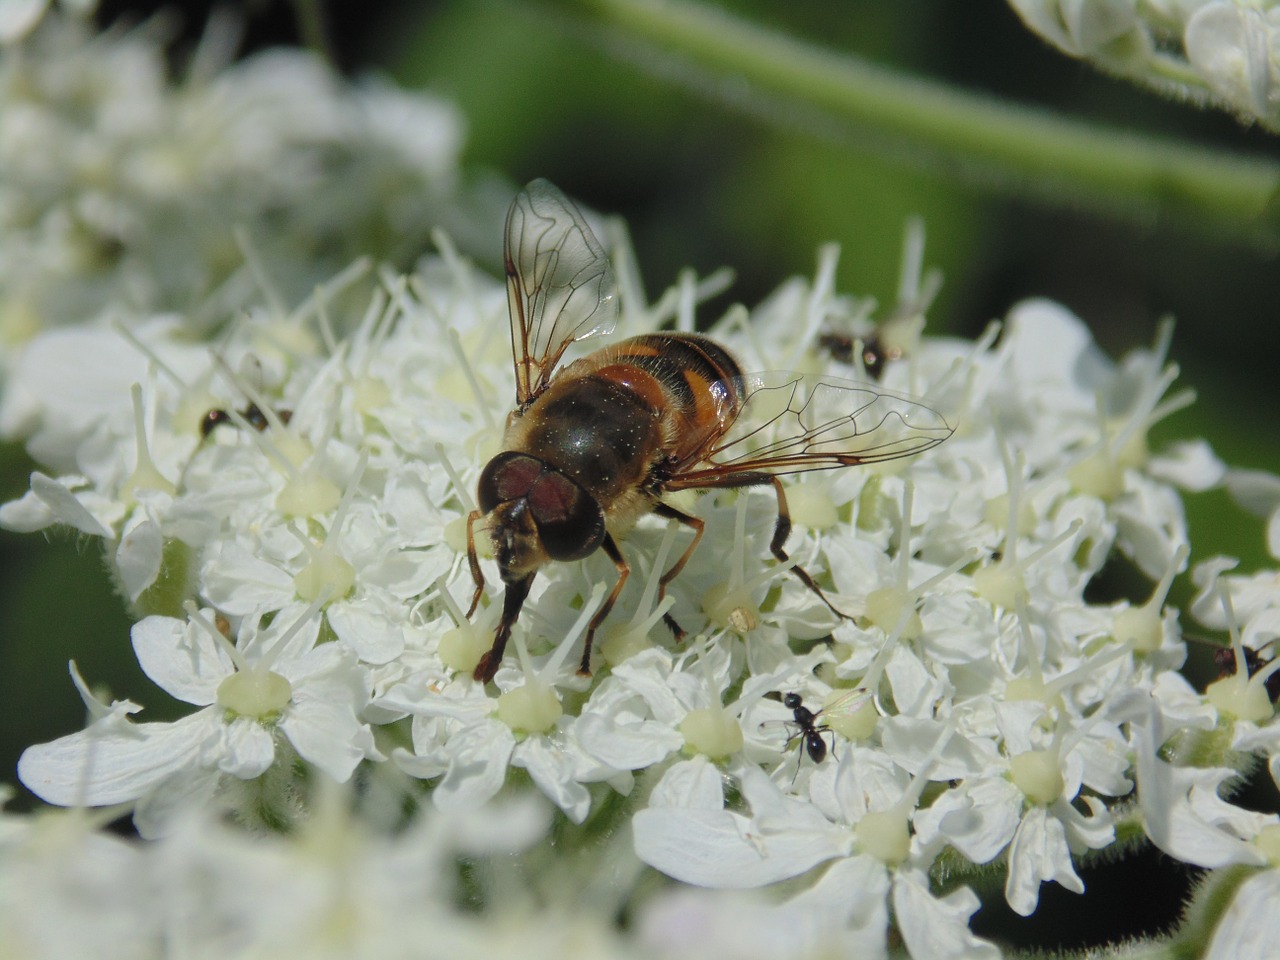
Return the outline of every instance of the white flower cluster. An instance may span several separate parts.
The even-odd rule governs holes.
[[[429,231],[452,215],[462,123],[451,104],[372,81],[353,87],[313,56],[297,50],[272,50],[230,65],[238,38],[229,23],[216,18],[179,82],[169,78],[161,20],[124,32],[94,36],[77,21],[51,16],[19,44],[0,48],[0,345],[13,347],[44,327],[84,322],[114,310],[131,315],[166,310],[181,311],[184,323],[200,334],[258,293],[240,246],[253,246],[271,265],[273,281],[287,301],[295,299],[360,254],[411,263],[428,241]]]
[[[1276,817],[1247,813],[1218,794],[1244,753],[1263,754],[1280,774],[1280,740],[1271,703],[1244,674],[1223,694],[1195,692],[1177,673],[1186,651],[1165,595],[1189,555],[1180,492],[1219,484],[1225,470],[1202,441],[1150,454],[1146,430],[1191,399],[1169,391],[1168,336],[1117,366],[1098,353],[1081,321],[1051,302],[1027,301],[975,343],[919,336],[921,291],[908,281],[901,310],[878,329],[902,356],[884,365],[884,389],[918,396],[956,429],[947,442],[917,458],[811,475],[787,486],[794,530],[787,548],[852,619],[842,621],[767,556],[777,504],[769,491],[722,491],[685,506],[706,520],[706,537],[660,606],[654,599],[679,531],[644,519],[622,545],[635,575],[598,638],[594,678],[574,673],[586,623],[617,574],[607,557],[553,566],[534,588],[494,683],[481,686],[470,673],[491,642],[500,604],[488,601],[469,624],[460,606],[472,591],[464,533],[479,470],[497,450],[513,391],[505,290],[446,249],[408,278],[384,276],[349,338],[332,334],[348,273],[292,314],[265,309],[247,316],[216,351],[189,343],[180,322],[158,319],[35,339],[4,397],[40,428],[31,440],[58,475],[34,474],[29,494],[0,508],[0,524],[27,532],[61,524],[103,539],[122,593],[143,613],[131,641],[146,674],[193,711],[175,723],[135,722],[138,704],[97,699],[72,669],[91,717],[87,729],[26,751],[19,776],[39,797],[62,806],[127,805],[142,836],[169,839],[211,808],[276,828],[299,822],[300,768],[346,783],[359,769],[408,773],[444,816],[465,815],[530,782],[574,825],[596,818],[631,828],[637,860],[698,888],[757,888],[809,874],[809,886],[780,904],[741,892],[662,901],[648,916],[651,942],[679,937],[672,954],[718,955],[729,937],[750,957],[832,951],[884,957],[891,923],[915,958],[998,955],[967,928],[978,899],[964,884],[966,871],[1001,864],[1012,909],[1030,915],[1046,880],[1080,892],[1077,860],[1142,829],[1169,854],[1200,866],[1251,864],[1267,894],[1280,878]],[[792,280],[751,313],[735,308],[710,331],[748,368],[859,374],[824,345],[847,343],[860,369],[870,306],[834,292],[835,251],[825,251],[814,281]],[[626,249],[618,250],[624,334],[693,326],[693,305],[718,285],[689,281],[648,307]],[[1254,649],[1275,638],[1280,588],[1236,581],[1204,567],[1203,588],[1232,597]],[[1124,554],[1155,583],[1144,603],[1089,603],[1084,592],[1104,563]],[[821,763],[799,755],[782,691],[821,713],[810,735],[830,747]],[[693,633],[678,644],[658,621],[668,608]],[[1219,939],[1256,933],[1248,914],[1218,928]],[[1206,765],[1204,744],[1225,728],[1233,735]]]
[[[179,956],[196,960],[285,957],[355,960],[392,957],[522,956],[536,960],[616,960],[661,954],[637,949],[599,914],[535,904],[524,891],[503,882],[494,864],[508,862],[537,843],[548,828],[547,810],[531,797],[447,815],[426,809],[397,832],[375,829],[375,821],[393,813],[367,801],[353,808],[345,792],[329,784],[320,794],[312,816],[295,834],[254,835],[193,811],[179,819],[163,844],[138,845],[96,830],[94,818],[71,812],[34,818],[0,813],[0,946],[9,957],[54,958],[92,956],[106,960],[147,960]]]
[[[1030,29],[1066,53],[1089,60],[1110,72],[1193,101],[1207,101],[1272,129],[1280,129],[1280,5],[1271,0],[1060,0],[1008,0]]]

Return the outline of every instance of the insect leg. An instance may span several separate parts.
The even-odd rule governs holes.
[[[466,527],[468,558],[471,572],[476,586],[471,605],[467,613],[468,619],[473,615],[483,594],[485,582],[478,560],[475,544],[473,530],[475,521],[481,518],[482,514],[479,510],[474,510],[469,514]]]
[[[607,532],[601,546],[613,562],[619,573],[619,577],[612,590],[601,607],[591,619],[586,635],[581,663],[578,671],[579,675],[590,676],[590,659],[596,630],[610,612],[629,576],[630,568],[612,537]]]
[[[699,518],[684,513],[659,501],[654,507],[654,513],[665,518],[672,519],[692,528],[694,532],[693,538],[680,557],[662,576],[659,583],[658,603],[665,597],[666,586],[680,573],[697,546],[704,532],[705,522]],[[686,634],[669,612],[663,615],[664,622],[678,640],[682,640]]]
[[[528,595],[535,575],[531,574],[524,578],[507,584],[505,591],[502,617],[495,634],[495,639],[489,651],[481,658],[473,674],[475,680],[486,683],[493,679],[500,664],[514,624]]]
[[[790,557],[783,548],[792,526],[783,486],[779,478],[773,475],[769,480],[776,493],[778,504],[778,515],[770,548],[773,555],[782,563],[790,563]],[[853,619],[833,605],[808,572],[798,564],[792,564],[791,570],[833,613],[842,619]]]

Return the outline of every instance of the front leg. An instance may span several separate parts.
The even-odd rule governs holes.
[[[473,531],[475,522],[484,515],[478,509],[473,511],[468,515],[466,527],[468,561],[475,585],[473,599],[467,614],[468,620],[472,617],[483,594],[485,582],[478,560]]]
[[[474,671],[473,678],[483,683],[491,681],[498,670],[514,625],[518,618],[523,605],[529,593],[535,574],[530,574],[522,579],[508,583],[505,590],[502,616],[496,631],[494,641],[490,649],[481,659]]]
[[[612,590],[600,608],[592,618],[588,626],[578,675],[590,676],[590,660],[596,630],[609,614],[629,576],[630,568],[610,534],[606,533],[602,545],[605,552],[615,564],[619,577]]]

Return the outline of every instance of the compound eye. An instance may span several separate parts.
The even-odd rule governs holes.
[[[599,504],[578,485],[563,475],[552,471],[543,474],[529,491],[529,502],[543,548],[554,561],[568,561],[580,559],[593,553],[602,543],[605,533],[605,524],[603,512]]]
[[[515,452],[504,452],[492,458],[482,472],[478,483],[477,496],[481,512],[487,514],[501,503],[526,497],[544,469],[543,464],[534,458]]]

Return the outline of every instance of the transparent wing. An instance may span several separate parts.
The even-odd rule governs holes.
[[[755,477],[779,475],[885,461],[917,454],[939,444],[953,432],[942,416],[919,401],[864,384],[824,377],[807,377],[796,374],[757,374],[744,377],[745,401],[723,434],[712,437],[686,469],[678,470],[665,486],[666,490],[741,485]]]
[[[604,249],[575,205],[555,186],[543,178],[530,182],[515,198],[507,218],[505,242],[505,265],[518,405],[525,405],[545,388],[569,343],[613,330],[617,314],[615,276]]]
[[[871,700],[872,695],[869,690],[860,687],[850,689],[829,698],[822,704],[818,712],[818,716],[826,721],[846,719],[855,713],[865,704]]]

